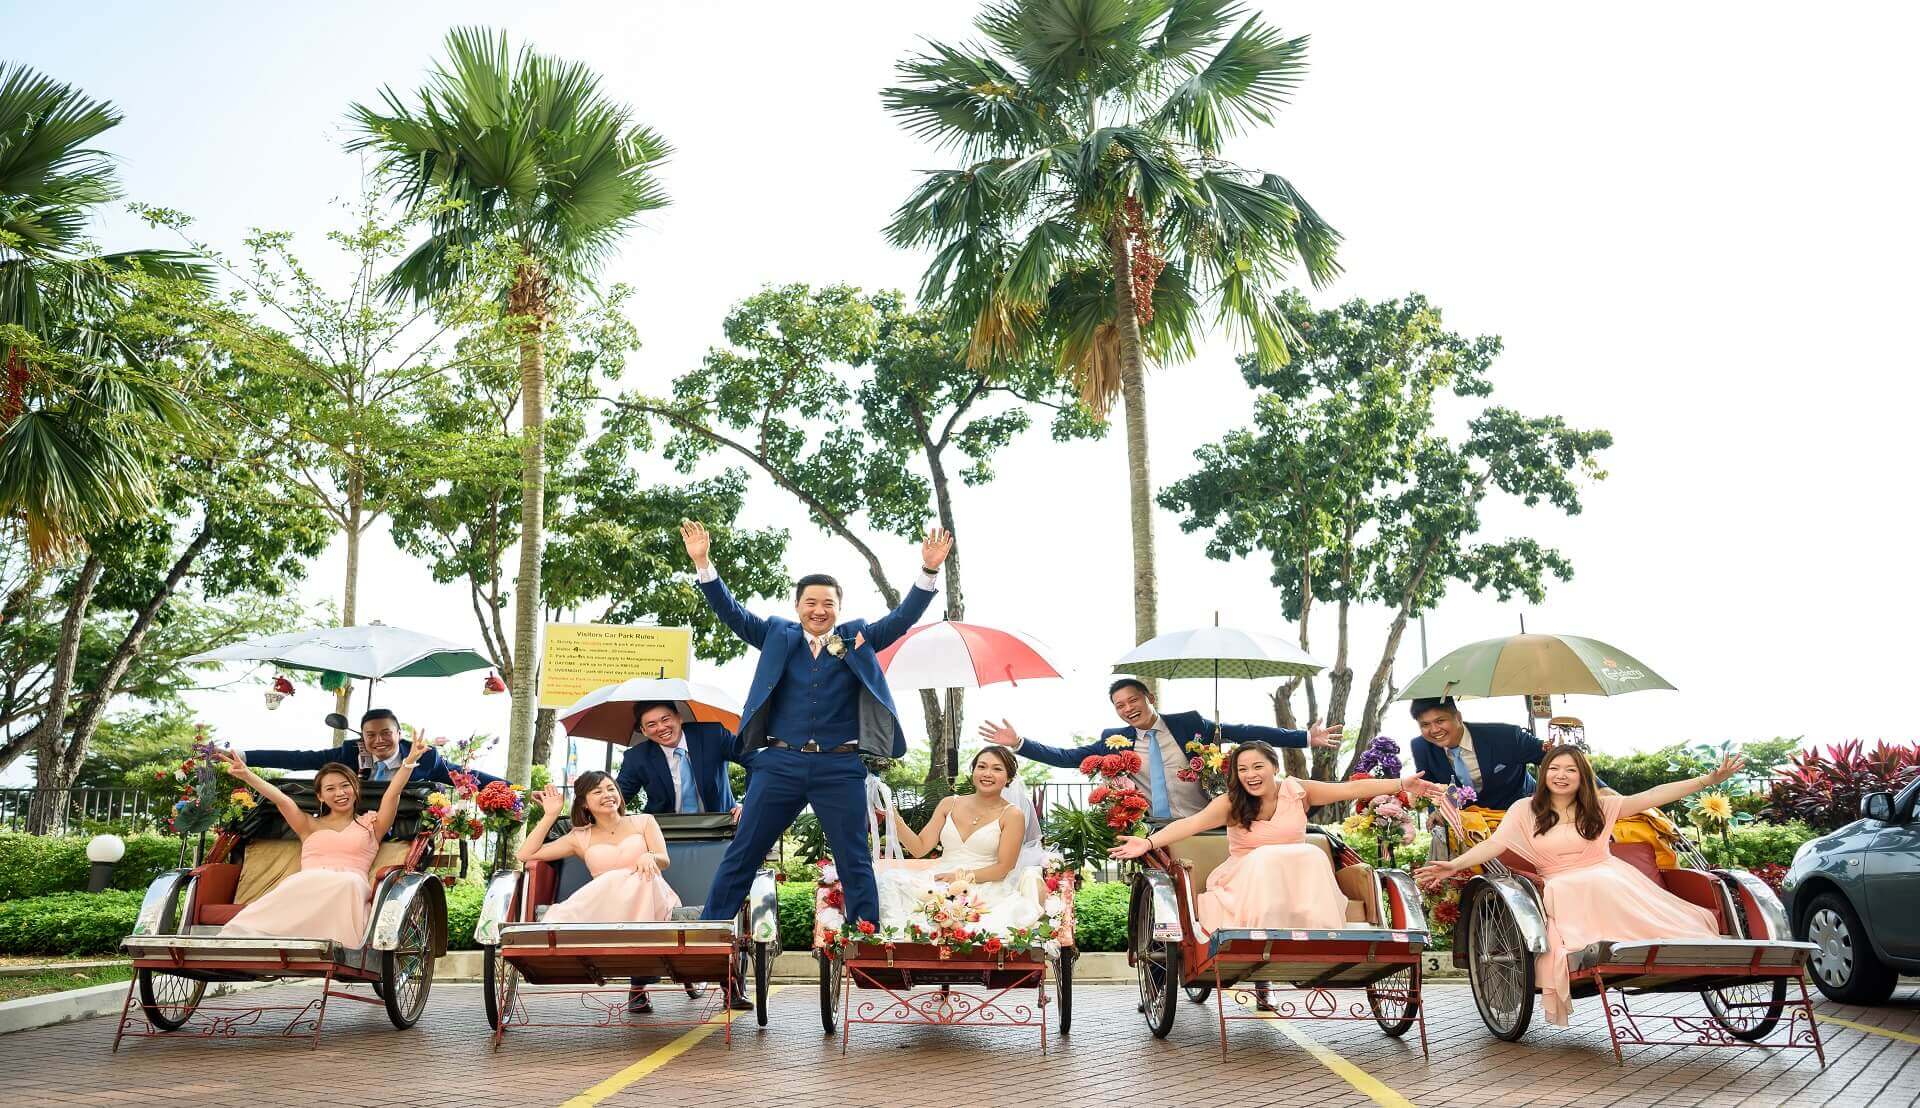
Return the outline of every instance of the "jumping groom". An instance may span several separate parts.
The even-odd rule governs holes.
[[[721,620],[760,654],[740,723],[742,756],[751,762],[752,775],[737,832],[717,870],[703,909],[705,919],[730,919],[738,912],[761,860],[809,803],[822,825],[842,882],[848,921],[879,921],[878,895],[866,833],[866,771],[861,754],[896,759],[906,754],[906,740],[876,655],[912,627],[925,611],[937,588],[936,574],[951,549],[952,537],[935,527],[922,546],[921,574],[898,607],[877,621],[840,621],[841,588],[831,576],[812,573],[795,583],[796,621],[752,615],[737,603],[710,564],[710,536],[702,524],[683,521],[682,538],[708,604]]]

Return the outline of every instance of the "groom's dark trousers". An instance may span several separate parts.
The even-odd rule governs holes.
[[[754,770],[734,842],[718,868],[703,913],[707,918],[724,919],[739,913],[761,861],[809,802],[819,818],[842,883],[846,920],[880,920],[866,820],[866,769],[857,753],[809,753],[769,747],[753,756]]]

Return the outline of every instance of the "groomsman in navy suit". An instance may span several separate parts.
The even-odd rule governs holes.
[[[616,783],[624,798],[644,794],[643,812],[654,813],[732,812],[737,821],[740,810],[732,791],[728,765],[741,762],[737,737],[718,723],[683,722],[676,704],[656,701],[635,704],[635,733],[643,739],[632,743],[623,759]]]
[[[1026,758],[1059,768],[1077,768],[1088,755],[1113,753],[1106,740],[1118,737],[1131,742],[1144,763],[1139,785],[1150,796],[1150,817],[1159,821],[1180,818],[1199,812],[1210,801],[1197,782],[1180,781],[1178,773],[1188,767],[1191,756],[1184,747],[1196,738],[1207,743],[1215,742],[1215,724],[1197,712],[1160,713],[1143,681],[1129,677],[1114,681],[1109,690],[1110,701],[1125,726],[1105,729],[1096,741],[1073,748],[1058,748],[1023,739],[1008,722],[982,724],[978,732],[985,741],[1007,746]],[[1343,728],[1314,725],[1310,732],[1258,725],[1222,724],[1219,738],[1226,743],[1262,741],[1276,747],[1338,747]]]
[[[368,781],[383,782],[393,775],[411,749],[412,742],[400,738],[400,722],[392,709],[372,708],[362,716],[360,736],[334,748],[314,751],[286,750],[252,750],[245,753],[250,767],[314,771],[332,762],[353,768]],[[451,785],[450,771],[463,769],[442,759],[439,749],[426,751],[415,767],[411,781]],[[482,786],[502,779],[478,770],[466,770],[474,774]]]
[[[749,614],[730,594],[709,561],[710,538],[702,524],[682,522],[682,537],[708,604],[723,622],[761,653],[741,717],[741,752],[753,773],[738,831],[717,870],[702,913],[708,919],[727,919],[738,913],[758,865],[804,807],[811,805],[825,832],[844,891],[846,920],[879,922],[878,894],[867,837],[866,769],[861,757],[901,758],[907,742],[876,654],[906,633],[925,612],[937,589],[937,572],[951,549],[952,537],[936,527],[922,545],[921,574],[896,609],[874,622],[840,619],[841,590],[834,578],[821,574],[802,576],[795,588],[796,620]]]
[[[1514,725],[1491,723],[1465,723],[1452,697],[1444,698],[1415,698],[1410,705],[1411,713],[1422,733],[1409,743],[1415,768],[1424,772],[1428,781],[1441,785],[1466,784],[1475,790],[1477,806],[1503,811],[1532,795],[1536,783],[1530,767],[1540,764],[1546,746],[1532,732]],[[1610,793],[1602,780],[1595,784]]]

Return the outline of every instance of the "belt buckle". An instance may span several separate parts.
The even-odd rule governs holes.
[[[803,752],[812,752],[816,753],[822,751],[816,740],[809,740],[799,748]]]

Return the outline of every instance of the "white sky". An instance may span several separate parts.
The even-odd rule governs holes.
[[[1494,528],[1525,527],[1573,557],[1578,577],[1530,611],[1457,590],[1427,622],[1432,653],[1518,627],[1592,635],[1637,654],[1682,690],[1573,704],[1600,749],[1785,734],[1906,738],[1915,590],[1902,579],[1915,531],[1906,487],[1916,364],[1905,329],[1920,235],[1910,203],[1916,73],[1905,53],[1920,21],[1906,6],[1421,4],[1256,4],[1288,32],[1313,34],[1312,72],[1280,122],[1229,149],[1242,164],[1285,172],[1346,236],[1344,279],[1318,301],[1426,292],[1458,330],[1505,336],[1496,378],[1501,403],[1612,430],[1617,442],[1580,518],[1491,513]],[[664,177],[675,202],[632,237],[606,277],[638,287],[631,311],[645,342],[627,383],[659,392],[716,340],[727,305],[770,281],[914,288],[924,259],[888,248],[879,230],[920,171],[953,161],[906,138],[880,108],[878,91],[919,37],[963,37],[975,3],[578,3],[93,4],[85,21],[58,5],[0,2],[1,53],[117,103],[128,118],[104,143],[120,156],[130,197],[191,212],[203,237],[236,254],[249,227],[289,228],[316,258],[360,167],[340,146],[347,103],[418,83],[450,23],[488,23],[589,64],[678,150]],[[1111,661],[1131,645],[1123,441],[1059,448],[1038,432],[1003,456],[999,483],[959,497],[970,621],[1018,627],[1051,643],[1079,666],[1073,679],[972,696],[967,729],[990,713],[1050,740],[1110,723],[1103,693]],[[1223,343],[1192,362],[1149,378],[1153,477],[1162,486],[1192,470],[1192,450],[1245,421],[1247,393]],[[1162,629],[1225,621],[1285,633],[1263,559],[1223,566],[1159,515]],[[380,533],[364,556],[363,615],[477,643],[464,590],[438,587]],[[322,744],[324,696],[309,690],[271,716],[252,687],[195,697],[193,708],[241,746]],[[382,700],[441,734],[505,730],[506,697],[480,697],[480,676],[395,682]],[[877,615],[878,601],[853,557],[821,536],[778,491],[760,487],[749,513],[795,531],[790,570],[834,570],[850,585],[849,610]],[[1265,682],[1221,689],[1226,719],[1270,722]],[[1354,666],[1363,688],[1387,618],[1372,611],[1358,617]],[[107,247],[161,244],[128,217],[107,218],[97,232]],[[343,562],[336,549],[315,565],[308,595],[336,593]],[[1165,707],[1209,707],[1205,684],[1173,683]],[[738,662],[707,675],[743,693],[749,670]],[[1398,659],[1403,683],[1420,665],[1413,635]],[[914,550],[895,545],[901,583],[914,572]],[[1511,700],[1475,714],[1515,721]],[[900,696],[917,743],[917,697]],[[1397,711],[1388,733],[1412,733]]]

